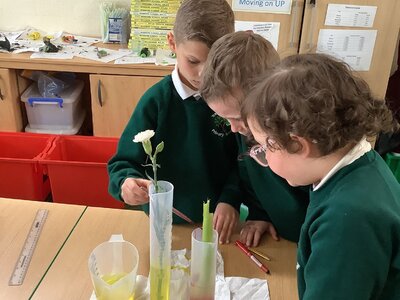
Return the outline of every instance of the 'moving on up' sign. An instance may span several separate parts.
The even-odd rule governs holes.
[[[234,11],[247,11],[265,13],[290,14],[292,0],[232,0],[232,7]]]

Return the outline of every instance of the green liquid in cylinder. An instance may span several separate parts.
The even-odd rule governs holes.
[[[170,275],[170,266],[161,269],[154,267],[150,266],[150,299],[153,300],[169,300]]]

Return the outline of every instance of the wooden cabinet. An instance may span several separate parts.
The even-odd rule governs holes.
[[[162,77],[128,76],[98,75],[90,75],[91,105],[92,110],[93,132],[95,136],[105,136],[118,137],[120,136],[140,98],[147,89],[162,79]]]
[[[394,0],[319,0],[311,1],[307,0],[304,13],[300,49],[300,53],[315,52],[317,47],[318,37],[320,29],[369,30],[377,30],[377,34],[370,67],[369,71],[359,71],[358,74],[365,80],[366,80],[375,96],[383,99],[385,95],[398,37],[400,24],[400,0]],[[372,28],[332,26],[325,26],[325,20],[328,4],[345,4],[363,6],[373,6],[377,7],[375,19]]]
[[[15,70],[5,69],[0,69],[0,131],[22,131],[22,121],[20,105],[20,101],[18,91],[17,79]]]
[[[174,66],[159,66],[152,64],[119,64],[98,62],[80,58],[76,58],[69,60],[39,59],[30,59],[31,53],[12,54],[0,53],[0,91],[4,100],[0,100],[0,131],[23,131],[20,102],[18,92],[23,92],[29,83],[24,82],[23,78],[18,77],[18,83],[16,72],[21,69],[63,72],[72,72],[77,73],[79,77],[85,81],[84,98],[85,104],[92,103],[85,108],[92,111],[88,113],[92,118],[92,122],[94,135],[99,136],[119,137],[126,125],[138,101],[147,89],[172,72]]]

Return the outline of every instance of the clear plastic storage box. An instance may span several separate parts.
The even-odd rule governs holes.
[[[21,99],[25,104],[29,126],[30,129],[50,130],[70,130],[77,126],[80,122],[84,113],[83,107],[81,99],[82,98],[83,82],[79,80],[75,80],[71,86],[60,93],[59,98],[45,98],[40,95],[36,83],[33,84],[22,94]]]

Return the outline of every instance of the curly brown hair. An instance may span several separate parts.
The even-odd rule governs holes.
[[[243,103],[242,110],[242,117],[246,120],[252,118],[268,136],[276,142],[277,148],[285,149],[292,154],[299,149],[300,144],[292,139],[291,135],[301,136],[316,144],[321,155],[327,155],[348,145],[357,143],[364,137],[372,137],[381,132],[388,132],[398,129],[398,125],[394,119],[392,113],[383,101],[374,98],[366,82],[352,74],[348,65],[330,56],[322,54],[301,54],[289,56],[285,59],[259,81]]]
[[[228,33],[234,32],[234,14],[229,4],[224,0],[184,0],[178,9],[173,30],[176,43],[179,44],[182,42],[190,40],[199,41],[205,43],[210,48],[215,41],[224,35]]]

